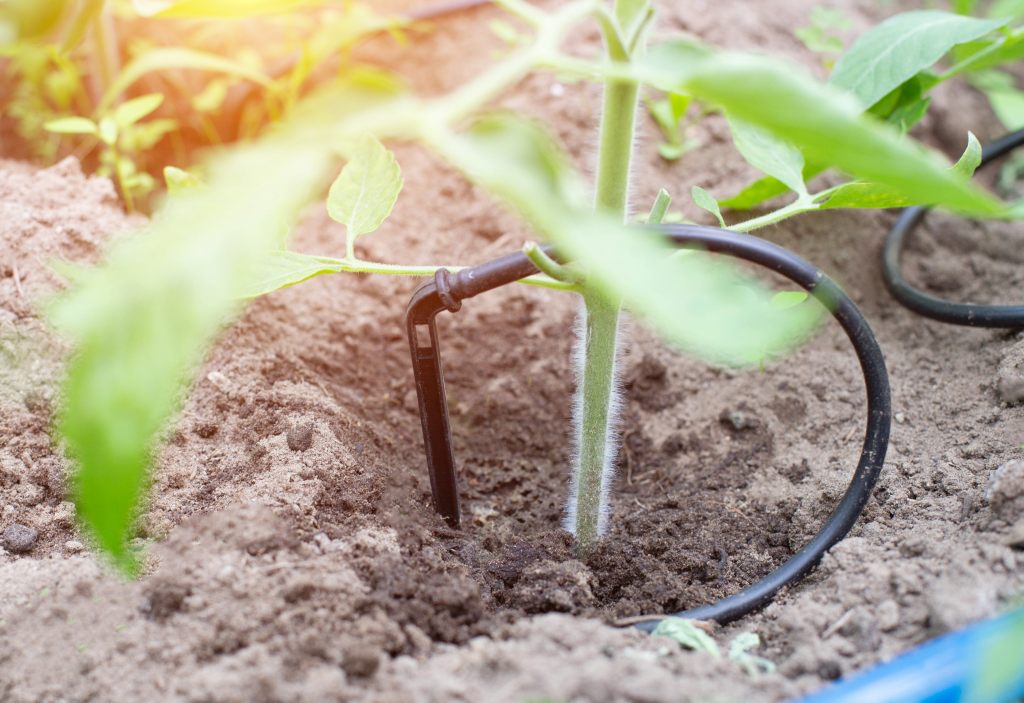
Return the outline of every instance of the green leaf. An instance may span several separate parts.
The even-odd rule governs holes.
[[[342,270],[338,263],[325,258],[284,250],[270,253],[259,262],[252,280],[238,294],[243,298],[255,298],[286,287],[292,286],[322,274],[337,273]]]
[[[697,206],[714,215],[723,229],[727,226],[722,216],[719,204],[715,198],[706,190],[699,186],[694,185],[691,190],[691,196]]]
[[[128,101],[117,107],[112,118],[119,128],[124,129],[133,125],[157,109],[163,102],[164,98],[162,94],[154,93],[138,97]]]
[[[589,283],[612,300],[622,300],[631,311],[647,319],[668,338],[690,352],[721,363],[748,364],[768,355],[778,354],[803,340],[821,317],[822,306],[800,306],[791,310],[779,310],[770,303],[772,292],[719,257],[694,252],[691,256],[673,257],[677,249],[657,233],[625,226],[614,218],[593,211],[581,178],[573,171],[568,158],[546,134],[533,124],[502,115],[479,121],[468,135],[436,135],[430,144],[448,160],[482,186],[507,201],[568,258],[579,263],[587,273]]]
[[[900,85],[934,64],[958,44],[977,39],[1005,25],[1007,20],[983,20],[936,10],[918,10],[895,15],[868,31],[839,59],[829,80],[830,85],[852,92],[867,109]]]
[[[755,125],[799,149],[809,162],[823,166],[834,166],[855,177],[886,185],[917,202],[940,205],[961,213],[984,217],[1006,216],[1007,210],[1000,202],[949,169],[944,157],[862,114],[862,108],[850,96],[813,80],[797,67],[760,56],[695,50],[691,42],[656,44],[638,63],[638,71],[647,81],[664,90],[681,90],[724,108],[732,119],[740,119]]]
[[[799,150],[774,138],[763,130],[734,118],[729,120],[734,143],[737,149],[749,163],[767,175],[775,178],[793,191],[805,196],[807,192],[803,179],[804,159]]]
[[[717,658],[722,655],[717,644],[711,636],[695,625],[691,620],[675,617],[665,617],[653,631],[651,635],[666,637],[674,640],[682,646],[688,649],[705,652]]]
[[[101,113],[109,108],[124,91],[145,74],[156,71],[164,71],[176,69],[187,69],[214,72],[244,78],[268,87],[273,82],[266,74],[244,64],[213,54],[181,47],[169,47],[149,50],[126,65],[102,96],[98,108]]]
[[[44,128],[48,131],[63,134],[79,134],[98,135],[98,128],[95,122],[87,118],[74,116],[49,121],[44,124]]]
[[[925,200],[912,198],[886,185],[861,181],[854,181],[826,191],[828,198],[821,205],[821,209],[860,208],[884,209],[905,207],[930,204]],[[973,133],[968,133],[968,145],[960,160],[949,170],[968,180],[980,164],[982,156],[982,147]]]
[[[789,192],[789,188],[779,180],[772,177],[764,177],[753,182],[731,197],[719,201],[720,206],[727,209],[740,210],[747,210],[752,209],[766,201]]]
[[[350,251],[356,239],[379,228],[392,211],[403,185],[400,168],[393,154],[374,137],[365,134],[357,143],[347,163],[330,188],[326,207],[331,218],[347,227],[347,242]]]

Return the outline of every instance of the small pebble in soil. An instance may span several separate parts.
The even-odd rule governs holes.
[[[1005,463],[993,472],[986,492],[986,496],[995,514],[1011,522],[1016,521],[1020,515],[1024,514],[1024,460],[1012,460]]]
[[[735,410],[726,410],[722,412],[719,419],[725,425],[735,431],[739,432],[756,428],[758,425],[758,419],[754,415],[739,409]]]
[[[38,533],[35,529],[16,523],[7,527],[0,536],[0,544],[9,551],[15,553],[26,553],[32,550],[36,543],[38,538]]]
[[[998,397],[1004,403],[1012,405],[1024,402],[1024,338],[1015,344],[1008,350],[998,368],[996,386]]]
[[[85,548],[82,542],[75,540],[69,540],[64,543],[64,548],[66,552],[73,554],[81,552]]]
[[[820,678],[827,681],[831,681],[839,678],[842,674],[842,670],[840,666],[837,662],[830,660],[826,660],[819,663],[817,673]]]
[[[288,431],[286,437],[287,443],[289,448],[294,451],[303,451],[307,450],[311,447],[313,439],[313,426],[309,423],[303,423],[292,426]]]

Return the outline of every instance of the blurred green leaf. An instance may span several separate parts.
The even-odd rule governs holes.
[[[780,291],[772,296],[772,304],[776,307],[782,309],[790,308],[803,303],[808,300],[810,296],[806,291],[801,290],[799,291]]]
[[[53,322],[73,340],[76,350],[65,381],[59,429],[76,464],[75,489],[78,514],[100,546],[125,570],[134,567],[127,545],[157,435],[180,403],[182,379],[193,372],[216,333],[238,310],[236,299],[256,264],[315,191],[329,161],[322,150],[278,139],[236,150],[212,164],[209,188],[182,193],[168,201],[143,236],[132,237],[114,249],[102,272],[61,300],[52,311]]]
[[[163,169],[163,173],[168,192],[172,196],[201,186],[202,183],[199,178],[184,170],[173,166],[167,166]]]
[[[114,101],[129,87],[145,74],[156,71],[165,71],[179,69],[199,70],[225,74],[247,79],[267,87],[273,82],[266,74],[242,63],[209,53],[182,47],[167,47],[149,50],[134,59],[124,67],[112,84],[107,88],[98,105],[98,110],[102,112],[110,108]]]
[[[74,116],[76,117],[70,117],[62,118],[46,122],[44,126],[47,131],[63,134],[79,134],[98,135],[98,128],[95,122],[87,118]]]
[[[1024,15],[1024,0],[995,0],[989,8],[987,13],[989,17],[996,18],[1001,18],[1016,19]]]
[[[185,386],[219,331],[240,311],[239,292],[251,289],[269,255],[283,247],[283,239],[302,207],[320,191],[331,161],[329,145],[333,137],[354,138],[357,133],[346,133],[346,121],[353,113],[392,100],[395,94],[349,87],[310,100],[297,108],[295,117],[266,138],[223,152],[209,163],[206,187],[183,191],[168,199],[142,234],[119,240],[104,265],[53,305],[49,316],[75,346],[62,389],[57,428],[76,466],[74,485],[79,517],[86,529],[123,570],[133,570],[135,560],[127,545],[147,481],[147,469],[156,448],[158,436],[176,412]]]
[[[993,111],[1006,128],[1010,130],[1016,130],[1024,126],[1024,92],[1017,88],[1015,79],[1009,74],[1003,71],[987,70],[971,77],[971,83],[985,94],[989,101]]]
[[[101,118],[98,124],[98,135],[101,140],[109,146],[114,145],[117,141],[119,131],[118,126],[112,117],[105,116]]]
[[[154,93],[138,97],[128,101],[117,107],[112,118],[119,128],[124,129],[133,125],[157,109],[163,103],[164,95]]]
[[[908,196],[886,185],[860,181],[853,181],[829,190],[829,197],[821,203],[821,208],[826,209],[855,208],[867,208],[878,209],[899,208],[930,204]],[[950,170],[965,178],[970,178],[981,163],[982,147],[973,133],[968,133],[968,145],[960,160]]]
[[[864,108],[868,108],[906,81],[933,65],[957,45],[983,36],[1005,25],[1007,20],[983,20],[936,10],[917,10],[893,16],[863,34],[850,49],[839,59],[829,80],[830,85],[849,91],[857,96]]]

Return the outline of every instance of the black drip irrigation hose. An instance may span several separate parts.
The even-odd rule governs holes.
[[[878,479],[888,447],[891,418],[891,402],[888,376],[883,355],[866,320],[849,297],[826,275],[796,255],[779,246],[752,236],[698,225],[664,225],[656,228],[677,246],[703,249],[735,257],[767,268],[795,282],[826,306],[846,333],[859,360],[865,383],[867,407],[866,429],[860,459],[849,486],[842,499],[814,538],[773,572],[747,588],[716,603],[677,613],[677,617],[728,623],[766,605],[783,588],[799,581],[815,567],[825,553],[848,533],[860,515]],[[538,268],[522,253],[517,253],[455,273],[440,269],[432,282],[423,285],[414,294],[407,309],[406,323],[412,357],[434,507],[452,528],[460,525],[459,493],[435,318],[442,311],[458,312],[463,300],[536,273]],[[629,623],[643,631],[652,632],[663,618],[655,617]]]
[[[951,324],[977,327],[1000,328],[1024,328],[1024,305],[994,305],[953,302],[933,296],[914,287],[903,277],[900,267],[900,259],[907,239],[923,221],[929,209],[924,206],[904,209],[887,237],[883,248],[882,267],[884,280],[892,295],[904,306],[923,316]],[[986,165],[1024,144],[1024,129],[1006,135],[984,147],[981,167]]]

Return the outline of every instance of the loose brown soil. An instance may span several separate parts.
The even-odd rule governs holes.
[[[559,524],[568,480],[572,328],[577,302],[557,293],[510,287],[467,302],[464,311],[441,322],[455,449],[462,477],[465,528],[452,532],[432,513],[402,317],[414,281],[352,276],[315,280],[257,301],[211,353],[162,452],[138,542],[151,555],[145,576],[127,583],[87,553],[65,491],[67,464],[49,431],[65,350],[36,315],[60,281],[47,267],[55,256],[85,263],[98,259],[105,240],[140,223],[122,215],[109,182],[83,176],[74,161],[43,170],[11,161],[0,164],[0,342],[4,360],[0,418],[0,530],[22,524],[0,556],[0,699],[12,701],[157,700],[571,701],[782,700],[895,654],[934,635],[996,612],[1024,586],[1024,412],[1017,392],[1024,376],[1024,336],[1009,332],[962,329],[928,322],[899,307],[883,290],[878,267],[880,243],[893,216],[883,213],[830,213],[807,217],[764,233],[839,279],[874,326],[890,367],[896,416],[888,459],[877,491],[852,535],[833,550],[814,574],[763,611],[717,633],[722,643],[744,630],[758,631],[779,672],[752,678],[738,666],[609,624],[622,617],[680,610],[725,597],[769,572],[813,536],[844,491],[858,456],[864,417],[862,382],[847,343],[838,328],[826,328],[805,348],[761,373],[710,368],[667,347],[640,324],[629,325],[622,361],[625,407],[611,534],[585,562],[577,561]],[[413,263],[474,263],[514,250],[530,235],[523,225],[420,149],[398,149],[408,185],[391,221],[365,243],[366,258]],[[906,273],[927,289],[963,299],[1019,302],[1024,285],[1024,234],[1017,225],[970,224],[936,214],[913,240]],[[664,24],[733,47],[768,49],[817,65],[790,32],[807,21],[811,1],[779,3],[690,3],[663,11]],[[663,185],[682,197],[693,182],[726,194],[753,175],[733,153],[724,124],[712,118],[697,133],[704,147],[672,165],[655,156],[656,129],[644,120],[633,198],[640,210]],[[495,51],[485,12],[459,17],[401,50],[383,41],[366,52],[401,67],[415,61],[431,68],[420,80],[432,92],[468,78]],[[504,103],[550,120],[583,168],[590,168],[598,89],[541,76],[526,82]],[[985,141],[999,132],[978,96],[961,87],[945,90],[919,136],[952,154],[970,127]],[[342,230],[312,206],[295,233],[295,249],[329,254],[343,250]],[[840,2],[859,30],[878,17],[874,3]]]

